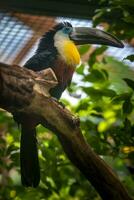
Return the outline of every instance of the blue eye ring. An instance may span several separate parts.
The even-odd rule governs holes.
[[[64,33],[67,34],[71,33],[72,31],[72,27],[64,27],[63,30]]]

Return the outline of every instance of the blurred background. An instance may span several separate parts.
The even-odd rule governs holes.
[[[17,0],[6,0],[0,3],[0,61],[9,64],[16,64],[22,66],[34,53],[37,47],[40,37],[57,23],[61,21],[69,21],[74,26],[78,26],[97,27],[110,32],[123,41],[125,45],[125,49],[95,45],[86,45],[78,47],[81,55],[82,61],[80,66],[78,66],[71,85],[64,93],[62,97],[63,103],[74,113],[80,117],[82,131],[88,142],[96,153],[102,157],[115,171],[127,189],[130,195],[134,197],[134,98],[134,22],[134,1],[115,0],[114,2],[106,0],[92,1],[94,0],[85,1],[81,0],[77,1],[66,1],[26,0],[18,2]],[[10,113],[0,110],[0,200],[8,200],[12,199],[17,200],[29,200],[33,197],[33,200],[100,200],[101,198],[90,184],[76,168],[69,161],[63,151],[55,135],[40,125],[37,127],[38,135],[38,142],[41,171],[41,182],[37,189],[30,188],[26,189],[21,185],[20,176],[19,151],[20,132]]]

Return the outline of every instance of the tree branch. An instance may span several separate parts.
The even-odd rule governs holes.
[[[118,178],[113,172],[111,168],[98,156],[93,152],[89,144],[85,140],[81,132],[80,127],[79,119],[72,115],[68,110],[64,108],[56,101],[50,97],[49,93],[49,89],[55,86],[57,83],[56,77],[51,69],[46,70],[39,74],[27,69],[22,68],[18,66],[12,66],[1,63],[0,66],[0,107],[12,113],[17,112],[30,114],[30,116],[36,118],[36,124],[40,123],[54,132],[57,136],[62,146],[68,157],[71,161],[85,176],[91,183],[99,193],[103,200],[133,200],[129,196],[126,190]]]

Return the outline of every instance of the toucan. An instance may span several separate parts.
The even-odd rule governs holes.
[[[37,49],[34,55],[25,63],[24,67],[34,71],[38,73],[42,70],[49,68],[53,70],[56,76],[59,84],[50,90],[50,95],[58,100],[61,96],[64,90],[70,85],[74,71],[75,72],[76,67],[80,64],[80,55],[78,50],[77,45],[92,44],[99,44],[111,46],[121,48],[124,46],[122,42],[114,36],[109,33],[103,31],[95,28],[81,27],[74,27],[68,22],[63,22],[57,24],[47,32],[43,35],[39,42]],[[40,181],[40,169],[39,165],[37,145],[36,132],[34,120],[29,114],[21,116],[18,115],[17,121],[21,126],[21,136],[20,155],[21,177],[22,184],[26,187],[37,187]]]

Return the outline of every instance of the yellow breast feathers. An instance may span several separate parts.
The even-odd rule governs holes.
[[[63,52],[64,60],[65,60],[67,64],[75,66],[79,64],[80,62],[80,55],[77,48],[73,42],[69,40],[65,41],[63,43]]]
[[[67,65],[74,66],[74,67],[78,65],[79,63],[80,65],[80,55],[77,48],[73,42],[68,38],[66,38],[60,35],[61,36],[57,35],[56,34],[55,41],[55,46],[57,49],[61,57],[66,63]]]

